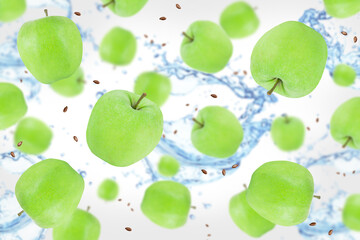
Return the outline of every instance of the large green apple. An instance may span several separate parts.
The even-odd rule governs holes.
[[[14,20],[18,18],[23,15],[26,9],[26,1],[24,0],[0,0],[0,22],[9,22]]]
[[[47,84],[69,77],[79,68],[82,58],[83,47],[80,33],[73,21],[68,18],[60,16],[51,16],[28,22],[23,25],[18,33],[17,44],[18,50],[22,60],[27,68],[38,81]]]
[[[309,213],[311,203],[313,198],[314,188],[313,178],[310,172],[304,167],[298,164],[287,161],[273,161],[264,164],[257,169],[253,174],[247,191],[246,197],[249,204],[257,213],[274,224],[285,226],[291,226],[299,224],[306,220]]]
[[[168,77],[158,73],[154,72],[143,72],[145,73],[140,74],[136,80],[135,82],[134,89],[134,93],[141,95],[144,91],[147,95],[148,100],[149,99],[160,106],[164,104],[168,98],[171,92],[171,83],[169,78]]]
[[[61,225],[53,229],[53,240],[98,240],[100,235],[100,230],[101,228],[100,223],[97,218],[90,213],[79,209],[76,209],[74,213],[72,214],[71,218]]]
[[[78,95],[83,91],[84,87],[84,74],[83,70],[79,67],[70,77],[60,80],[51,84],[51,88],[56,92],[61,95],[67,97],[73,97]]]
[[[233,52],[233,46],[230,39],[221,27],[214,23],[209,21],[197,21],[192,23],[186,32],[184,32],[184,38],[181,45],[181,56],[184,62],[190,67],[203,72],[210,73],[216,73],[223,69],[229,61]]]
[[[239,228],[250,236],[256,238],[260,237],[275,227],[275,225],[262,217],[250,207],[246,199],[246,191],[244,191],[232,197],[229,204],[229,212],[231,217],[233,221]]]
[[[111,179],[106,179],[99,185],[97,193],[99,197],[104,200],[107,201],[112,201],[116,199],[118,195],[119,191],[119,187],[116,181],[115,181]]]
[[[103,7],[107,7],[113,12],[117,15],[118,15],[122,17],[129,17],[134,15],[137,13],[144,7],[148,0],[102,0],[103,6]]]
[[[69,164],[64,161],[55,159],[47,159],[33,165],[23,173],[16,184],[15,191],[16,197],[20,205],[27,214],[34,220],[36,224],[43,228],[53,228],[59,226],[70,218],[73,213],[76,209],[80,201],[84,188],[84,180]]]
[[[114,27],[105,35],[100,45],[99,51],[102,59],[103,60],[112,64],[121,66],[130,64],[135,57],[137,45],[135,36],[129,31],[125,29],[118,27]]]
[[[299,149],[302,145],[304,141],[305,135],[305,127],[303,123],[299,118],[287,116],[282,116],[275,119],[272,124],[271,129],[271,136],[273,140],[275,145],[284,151],[291,151]]]
[[[335,68],[333,74],[333,78],[334,82],[340,86],[348,86],[353,85],[356,79],[356,72],[353,67],[350,66],[345,64],[338,64]]]
[[[324,0],[325,8],[327,13],[333,17],[338,18],[346,18],[352,16],[356,14],[360,11],[360,1],[358,0]]]
[[[222,13],[220,19],[220,24],[225,31],[229,36],[231,38],[243,38],[248,36],[254,33],[258,28],[260,23],[258,18],[254,10],[248,3],[241,1],[235,2],[229,5]]]
[[[0,85],[0,130],[3,130],[13,125],[18,121],[25,115],[27,111],[27,107],[26,102],[24,96],[22,92],[18,87],[14,85],[9,83],[1,82]]]
[[[178,228],[182,226],[186,223],[190,209],[191,201],[191,196],[189,190],[183,185],[179,183],[171,181],[161,181],[154,183],[148,187],[144,195],[141,205],[141,209],[145,216],[148,217],[151,221],[160,226],[171,229]]]
[[[360,194],[353,194],[348,197],[344,206],[342,214],[343,223],[350,229],[356,231],[360,231]]]
[[[217,106],[208,106],[201,110],[200,111],[196,119],[192,130],[191,137],[192,142],[195,148],[202,153],[211,156],[219,158],[226,158],[231,156],[238,150],[243,138],[243,130],[239,121],[233,113],[223,107]]]
[[[330,131],[332,136],[337,142],[341,143],[344,147],[348,146],[355,149],[360,149],[360,108],[359,110],[360,102],[360,97],[356,97],[347,101],[339,106],[336,110],[332,116],[330,123]]]
[[[273,28],[262,36],[255,46],[251,56],[251,72],[254,79],[257,83],[269,91],[268,94],[275,92],[286,97],[297,98],[305,96],[312,92],[318,84],[321,78],[325,68],[327,57],[327,46],[323,37],[313,29],[300,22],[292,21],[287,21]]]
[[[162,112],[156,104],[145,98],[145,93],[141,96],[133,93],[121,90],[114,90],[103,95],[98,101],[93,109],[88,123],[86,136],[88,145],[91,151],[97,156],[107,162],[115,166],[119,166],[123,167],[128,166],[146,157],[157,145],[162,135],[163,127],[163,119]]]

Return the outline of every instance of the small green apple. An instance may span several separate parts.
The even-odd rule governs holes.
[[[78,67],[78,70],[73,74],[69,77],[58,81],[51,84],[51,88],[56,92],[61,95],[67,97],[73,97],[78,95],[83,91],[84,87],[84,73],[82,69]]]
[[[312,92],[318,84],[324,71],[327,59],[327,46],[323,37],[313,29],[300,22],[292,21],[287,21],[273,28],[262,36],[255,46],[251,56],[251,72],[254,79],[258,84],[268,90],[269,95],[275,92],[286,97],[297,98],[305,96]]]
[[[100,235],[100,230],[101,228],[100,223],[97,218],[88,212],[78,209],[72,214],[71,218],[61,225],[53,229],[53,240],[98,240]]]
[[[68,18],[59,16],[52,16],[24,23],[18,34],[17,43],[18,50],[21,58],[27,68],[38,81],[47,84],[69,77],[79,68],[82,58],[83,47],[80,33],[73,21]]]
[[[258,18],[254,10],[248,3],[241,1],[235,2],[228,6],[222,13],[220,19],[220,24],[225,31],[229,36],[231,38],[243,38],[248,36],[254,33],[258,28],[260,23]]]
[[[226,158],[231,156],[238,150],[243,138],[243,130],[239,121],[233,113],[223,107],[215,106],[208,106],[201,110],[200,111],[196,119],[192,119],[195,121],[192,131],[191,136],[192,143],[197,150],[206,155],[219,158]]]
[[[23,15],[26,9],[26,1],[24,0],[0,0],[0,22],[9,22],[17,19],[18,18]]]
[[[99,51],[102,59],[103,60],[112,64],[121,66],[130,64],[135,57],[137,45],[135,36],[129,31],[125,29],[118,27],[114,27],[105,35],[100,45]]]
[[[354,69],[354,68],[345,64],[338,64],[335,68],[333,74],[333,79],[336,84],[340,86],[349,86],[353,84],[355,82],[356,78],[356,73]]]
[[[117,15],[123,17],[129,17],[134,15],[137,13],[144,7],[148,0],[102,0],[103,6],[103,7],[107,7],[113,12]]]
[[[324,0],[325,8],[327,13],[331,16],[337,18],[346,18],[352,16],[356,14],[360,11],[360,1],[358,0]]]
[[[280,149],[284,151],[291,151],[299,149],[302,145],[304,141],[305,135],[305,127],[302,121],[298,118],[284,115],[275,119],[272,124],[271,129],[271,136],[273,140],[275,145]]]
[[[304,167],[295,163],[287,161],[273,161],[264,164],[257,169],[253,174],[247,191],[246,197],[249,204],[257,213],[274,224],[285,226],[291,226],[299,224],[306,220],[309,213],[311,203],[313,198],[314,188],[313,178],[310,172]]]
[[[106,201],[112,201],[116,199],[118,195],[119,191],[119,187],[116,181],[115,181],[111,179],[106,179],[99,185],[98,189],[98,193],[97,191],[99,198],[100,198]]]
[[[123,167],[128,166],[146,157],[157,145],[162,135],[163,127],[163,119],[162,112],[156,104],[145,98],[146,94],[140,96],[133,93],[121,90],[114,90],[103,95],[98,101],[93,109],[88,123],[86,135],[88,145],[91,151],[97,156],[110,164]]]
[[[165,155],[163,156],[162,156],[158,164],[158,170],[160,174],[166,177],[173,177],[179,171],[180,167],[180,165],[178,161],[173,157],[169,155]]]
[[[348,197],[346,201],[345,205],[343,209],[342,216],[343,222],[345,226],[352,230],[356,231],[360,231],[360,194],[353,194]]]
[[[35,118],[31,117],[27,117],[22,119],[18,124],[14,136],[14,144],[18,150],[28,154],[35,154],[37,155],[42,153],[48,149],[51,143],[52,137],[53,135],[51,129],[43,122]],[[20,141],[22,142],[22,146],[16,146]]]
[[[360,104],[360,97],[356,97],[347,101],[339,106],[336,110],[332,116],[330,123],[330,131],[333,138],[338,142],[342,144],[344,148],[348,146],[354,149],[360,149],[360,112],[359,108]]]
[[[209,21],[197,21],[192,23],[186,32],[184,32],[184,38],[181,45],[181,56],[184,62],[190,67],[203,72],[210,73],[216,73],[225,68],[231,57],[233,52],[233,46],[231,41],[227,35],[221,27],[214,23]]]
[[[250,236],[256,238],[260,237],[275,227],[275,225],[262,217],[250,207],[246,199],[246,191],[244,191],[232,197],[229,204],[229,212],[232,219],[235,224],[243,231]]]
[[[21,119],[25,115],[27,111],[27,107],[26,102],[24,96],[22,92],[18,87],[14,85],[9,83],[1,82],[0,85],[0,130],[3,130],[13,125]]]
[[[149,186],[145,192],[141,205],[141,209],[145,216],[151,220],[151,221],[160,226],[171,229],[178,228],[182,226],[186,223],[190,209],[191,201],[191,196],[189,190],[183,185],[179,183],[171,181],[159,181]]]
[[[55,159],[47,159],[35,164],[26,170],[21,176],[16,184],[15,193],[17,199],[20,205],[27,214],[34,220],[36,224],[43,228],[53,228],[59,226],[70,218],[73,213],[76,209],[80,201],[84,188],[84,180],[69,164],[64,161]]]
[[[171,82],[169,78],[168,77],[158,73],[154,72],[145,72],[141,74],[140,74],[136,80],[135,82],[134,89],[134,93],[140,95],[145,92],[147,94],[147,98],[149,99],[160,106],[162,106],[166,101],[170,95],[171,91]]]

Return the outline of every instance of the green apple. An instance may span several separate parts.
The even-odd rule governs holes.
[[[26,9],[26,1],[24,0],[0,0],[0,22],[9,22],[14,20],[18,18],[23,15]]]
[[[168,155],[163,155],[165,156],[162,156],[158,164],[158,170],[160,174],[166,177],[173,177],[179,171],[180,167],[180,165],[178,161],[173,157]]]
[[[353,194],[348,197],[346,201],[345,205],[343,209],[342,216],[343,222],[345,226],[352,230],[356,231],[360,231],[360,194]]]
[[[302,145],[304,141],[305,135],[305,127],[302,121],[298,118],[284,115],[275,119],[272,124],[271,129],[271,136],[273,140],[275,145],[280,149],[284,151],[291,151],[299,149]]]
[[[360,112],[359,108],[360,102],[360,97],[356,97],[347,101],[338,107],[332,116],[330,123],[330,131],[333,138],[338,142],[342,144],[344,148],[348,146],[355,149],[360,149]]]
[[[247,192],[246,197],[249,204],[256,212],[264,218],[275,224],[285,226],[291,226],[299,224],[306,220],[309,213],[311,203],[313,198],[314,188],[313,178],[310,172],[304,167],[295,163],[287,161],[274,161],[263,164],[253,173]]]
[[[256,238],[260,237],[275,227],[275,225],[262,217],[250,207],[246,199],[246,191],[244,191],[232,197],[229,204],[229,212],[231,217],[233,221],[239,228],[250,236]]]
[[[184,32],[184,38],[181,45],[181,56],[184,62],[193,69],[208,73],[216,73],[225,68],[231,57],[233,52],[233,46],[230,39],[221,27],[214,23],[209,21],[197,21],[192,23],[186,32]]]
[[[99,50],[101,59],[112,64],[121,66],[130,64],[135,57],[137,45],[135,36],[129,31],[125,29],[118,27],[114,27],[105,35],[101,42]]]
[[[23,94],[21,90],[16,86],[10,83],[0,82],[0,130],[3,130],[13,125],[21,119],[25,115],[27,111],[27,107],[25,99]]]
[[[338,64],[335,68],[333,74],[333,79],[336,84],[342,86],[349,86],[353,84],[355,82],[356,78],[356,73],[354,69],[354,68],[345,64]]]
[[[15,191],[16,198],[23,209],[41,228],[53,228],[59,226],[70,218],[73,213],[76,209],[80,201],[84,188],[84,180],[69,164],[64,161],[55,159],[47,159],[33,165],[23,173],[16,184]]]
[[[119,187],[116,181],[115,181],[111,179],[106,179],[99,185],[98,189],[98,193],[97,191],[99,198],[100,198],[106,201],[112,201],[116,199],[118,195],[119,191]]]
[[[117,15],[123,17],[129,17],[134,15],[137,13],[144,7],[148,0],[102,0],[103,6],[103,7],[107,7],[113,12]]]
[[[51,84],[51,88],[56,92],[61,95],[67,97],[73,97],[78,95],[83,91],[84,87],[84,73],[82,69],[78,67],[78,71],[77,69],[74,74],[73,74],[69,77],[58,81]]]
[[[226,158],[231,156],[238,150],[243,138],[243,130],[239,121],[233,113],[223,107],[217,106],[208,106],[201,110],[200,111],[196,119],[193,119],[195,123],[194,124],[191,135],[191,139],[192,143],[197,150],[206,155],[219,158]]]
[[[146,157],[157,145],[162,135],[163,127],[163,119],[162,112],[156,104],[145,98],[146,94],[140,96],[133,93],[121,90],[114,90],[103,95],[94,106],[88,123],[86,135],[89,148],[98,157],[112,165],[123,167],[128,166]]]
[[[32,117],[28,117],[22,119],[18,124],[14,136],[14,144],[18,150],[28,154],[35,154],[37,155],[42,153],[48,149],[51,143],[52,137],[53,135],[51,129],[42,121]],[[22,142],[22,146],[16,146],[20,141]]]
[[[281,95],[292,98],[297,98],[305,96],[312,92],[318,84],[324,71],[327,59],[327,46],[323,37],[313,29],[300,22],[292,21],[287,21],[273,28],[262,36],[255,46],[251,56],[251,72],[254,79],[258,84],[268,90],[269,95],[275,92]]]
[[[346,18],[352,16],[356,14],[360,11],[360,1],[358,0],[324,0],[325,8],[327,13],[331,16],[337,18]]]
[[[100,223],[97,218],[90,213],[79,209],[76,209],[74,213],[72,214],[71,218],[61,225],[53,229],[53,240],[98,240],[100,235],[100,230],[101,228]]]
[[[229,36],[231,38],[243,38],[248,36],[254,33],[258,29],[259,25],[259,20],[254,10],[248,3],[241,1],[235,2],[228,6],[222,13],[220,19],[220,24],[225,31]]]
[[[79,68],[82,58],[83,47],[80,33],[73,21],[68,18],[60,16],[48,16],[44,18],[28,22],[23,24],[18,34],[17,43],[18,50],[21,58],[27,68],[38,81],[47,84],[69,77]]]
[[[158,73],[154,72],[145,72],[141,74],[140,74],[136,80],[135,82],[134,89],[134,93],[140,95],[145,92],[147,94],[147,98],[149,99],[160,106],[162,106],[166,101],[170,95],[171,91],[171,82],[169,78],[168,77]]]
[[[190,209],[191,201],[191,196],[189,190],[183,185],[179,183],[171,181],[159,181],[149,186],[145,192],[141,205],[141,209],[145,216],[151,220],[151,221],[160,226],[171,229],[178,228],[182,226],[186,223]]]

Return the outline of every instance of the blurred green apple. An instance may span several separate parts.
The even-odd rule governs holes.
[[[18,18],[23,15],[26,9],[26,1],[24,0],[0,0],[0,22],[9,22],[14,20]]]
[[[336,84],[340,86],[348,86],[353,85],[356,79],[356,73],[354,69],[354,68],[345,64],[338,64],[335,68],[333,74],[333,79]]]
[[[51,88],[56,92],[61,95],[67,97],[73,97],[78,95],[83,92],[84,86],[84,73],[82,69],[78,67],[78,70],[73,74],[69,77],[58,81],[51,84]]]
[[[173,177],[179,171],[180,167],[180,165],[178,161],[173,157],[169,155],[165,155],[163,156],[162,156],[158,164],[158,170],[161,175],[167,177]]]
[[[360,1],[358,0],[324,0],[325,8],[327,13],[331,16],[337,18],[346,18],[352,16],[356,14],[360,11]]]
[[[356,231],[360,231],[360,194],[353,194],[348,197],[345,204],[342,214],[342,219],[345,226],[352,230]]]
[[[305,96],[312,92],[318,84],[324,71],[327,59],[327,46],[323,37],[313,29],[300,22],[292,21],[287,21],[275,27],[263,35],[254,47],[251,57],[251,72],[254,79],[258,84],[268,90],[269,95],[275,92],[286,97],[297,98]]]
[[[119,187],[116,181],[115,181],[111,179],[106,179],[99,185],[98,190],[98,196],[102,199],[106,201],[112,201],[116,199],[118,195],[119,191]]]
[[[134,15],[137,13],[144,7],[148,0],[102,0],[103,6],[103,7],[107,7],[113,12],[117,15],[118,15],[122,17],[129,17]]]

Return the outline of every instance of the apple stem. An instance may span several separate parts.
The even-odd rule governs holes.
[[[115,1],[116,0],[111,0],[111,1],[107,3],[102,5],[103,8],[107,7],[109,5],[114,3]]]
[[[47,18],[48,16],[48,9],[44,9],[44,11]]]
[[[187,38],[192,41],[194,41],[194,38],[190,37],[186,32],[181,33]]]
[[[147,94],[145,93],[143,93],[140,97],[136,103],[133,107],[136,111],[137,109],[137,108],[139,104],[142,100],[142,99],[146,97]]]
[[[19,217],[24,213],[24,210],[23,210],[17,214]]]
[[[281,79],[277,78],[274,78],[274,81],[276,79],[276,83],[274,85],[267,93],[267,95],[271,95],[276,88],[277,86],[281,81]]]
[[[287,114],[284,114],[283,116],[285,119],[285,123],[289,123],[290,120]]]
[[[90,210],[90,206],[87,207],[87,212],[91,211]]]
[[[343,148],[347,148],[346,147],[351,140],[352,138],[351,137],[347,137],[347,138],[346,142],[342,145]]]
[[[198,124],[202,127],[204,127],[204,124],[203,124],[196,119],[197,118],[192,118],[193,121]]]
[[[321,196],[317,195],[313,195],[314,198],[321,199]]]

